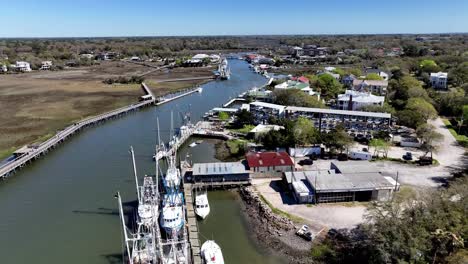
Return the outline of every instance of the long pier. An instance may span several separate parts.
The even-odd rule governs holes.
[[[94,124],[98,124],[107,120],[119,117],[130,112],[135,111],[141,108],[153,105],[161,105],[172,101],[196,92],[201,92],[202,88],[197,87],[183,92],[173,97],[162,97],[156,98],[152,92],[147,86],[146,84],[142,83],[142,89],[145,91],[146,95],[151,95],[150,99],[123,107],[92,117],[87,118],[73,124],[56,133],[54,136],[34,147],[28,147],[23,154],[1,165],[0,170],[0,179],[3,179],[12,175],[17,171],[33,161],[44,155],[64,141],[82,129]]]

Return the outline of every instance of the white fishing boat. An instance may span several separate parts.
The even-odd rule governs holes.
[[[165,182],[166,188],[177,189],[180,185],[181,181],[181,177],[180,170],[176,167],[175,160],[175,155],[173,156],[168,157],[168,168],[165,177]]]
[[[138,206],[138,214],[141,224],[149,226],[152,226],[153,223],[157,222],[158,210],[159,209],[158,202],[157,186],[155,185],[152,177],[146,176],[144,178],[143,186],[139,186],[140,198]]]
[[[193,143],[189,144],[189,147],[193,147],[192,148],[198,145],[196,142],[191,142]]]
[[[172,235],[177,234],[182,228],[184,224],[183,198],[183,193],[173,193],[164,195],[163,203],[163,207],[161,211],[161,216],[160,221],[161,227],[163,227],[167,234]]]
[[[197,193],[195,199],[195,212],[200,218],[205,219],[208,215],[210,212],[210,208],[208,200],[208,196],[206,191],[202,191],[204,192]]]
[[[201,254],[203,258],[205,264],[224,264],[224,261],[221,249],[213,240],[209,240],[204,243],[203,244],[201,248]]]
[[[198,90],[196,90],[200,93],[204,92],[203,91],[203,88],[202,87],[198,87]]]

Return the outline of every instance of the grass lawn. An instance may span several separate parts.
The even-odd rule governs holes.
[[[451,123],[448,119],[442,118],[443,122],[452,135],[453,135],[459,144],[466,148],[467,146],[468,148],[468,137],[464,135],[459,135]]]

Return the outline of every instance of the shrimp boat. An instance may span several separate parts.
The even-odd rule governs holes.
[[[221,62],[218,67],[218,71],[217,71],[219,75],[218,75],[221,80],[229,80],[230,78],[230,74],[231,74],[230,70],[228,66],[228,62],[226,58],[224,58]]]
[[[184,217],[183,198],[183,193],[175,192],[176,193],[171,193],[164,195],[163,204],[160,221],[161,226],[169,236],[176,237],[181,230],[184,225],[184,221],[185,215]]]
[[[170,156],[167,160],[168,162],[168,168],[166,174],[164,178],[165,187],[171,189],[178,189],[180,185],[181,181],[181,176],[180,171],[176,166],[176,160],[175,162],[176,156],[174,155]]]
[[[204,242],[201,248],[201,254],[203,258],[205,264],[224,264],[224,261],[221,249],[213,240],[209,240],[205,242]]]
[[[139,225],[143,225],[147,227],[151,227],[155,223],[157,222],[159,205],[159,197],[157,184],[154,184],[153,177],[145,175],[142,186],[139,186],[139,184],[136,167],[135,157],[133,147],[130,147],[136,187],[137,191],[138,205],[138,217],[137,221]]]
[[[124,235],[126,251],[128,257],[129,263],[134,264],[142,264],[157,263],[158,255],[157,245],[154,227],[147,227],[138,222],[138,227],[135,233],[129,232],[126,226],[125,221],[122,205],[121,197],[119,193],[114,196],[118,199],[119,209],[119,213],[121,220],[122,227]]]
[[[169,249],[168,253],[163,255],[162,262],[164,264],[187,264],[189,263],[188,252],[188,245],[186,241],[181,241],[171,240],[170,248]]]
[[[207,192],[205,191],[196,194],[195,201],[195,212],[201,219],[205,219],[208,215],[210,212],[210,205],[209,207]]]

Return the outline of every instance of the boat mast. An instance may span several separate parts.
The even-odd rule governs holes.
[[[121,197],[119,192],[118,191],[116,195],[118,200],[119,206],[119,212],[121,219],[122,229],[124,234],[125,244],[129,261],[130,264],[133,264],[133,260],[131,255],[130,254],[130,250],[128,242],[129,241],[127,233],[126,228],[123,210],[122,205]]]
[[[133,166],[135,181],[137,192],[137,196],[139,202],[140,200],[140,194],[138,182],[137,172],[135,158],[133,148],[131,145],[130,150],[131,153]]]
[[[158,193],[159,191],[159,160],[157,156],[156,159],[156,178],[156,186]],[[158,141],[156,147],[156,157],[158,153],[159,152],[160,144],[160,134],[159,123],[159,119],[157,116],[157,127]]]

